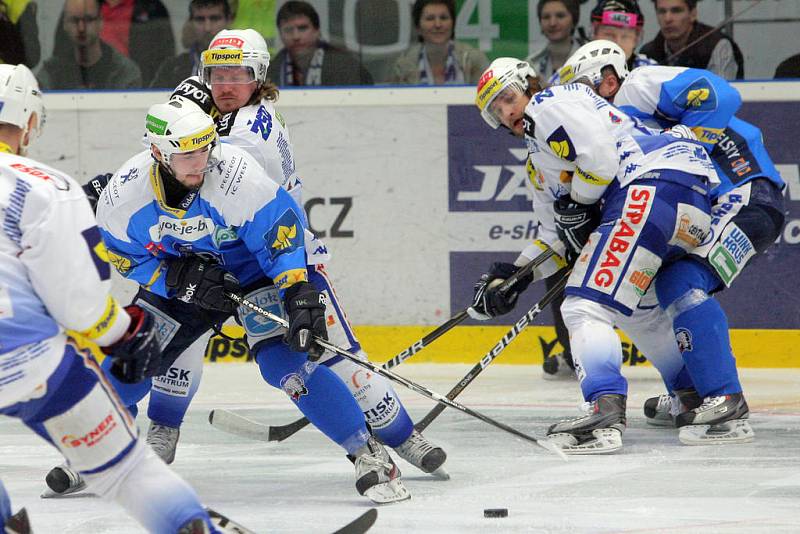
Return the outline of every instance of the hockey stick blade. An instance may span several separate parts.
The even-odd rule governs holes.
[[[213,525],[219,528],[221,533],[226,534],[256,534],[255,531],[249,529],[243,526],[218,512],[209,508],[205,508]]]
[[[454,327],[463,322],[468,316],[467,310],[462,310],[447,321],[387,361],[381,366],[385,369],[391,369],[413,356]],[[555,252],[549,248],[528,263],[501,284],[499,290],[505,294],[519,279],[532,273],[534,269],[549,259]],[[262,431],[267,432],[268,440],[280,442],[290,437],[309,424],[308,418],[303,417],[285,425],[275,426],[270,426]]]
[[[350,352],[319,337],[315,337],[313,341],[320,346],[337,354],[357,365],[369,370],[441,404],[451,407],[525,440],[538,445],[548,450],[552,449],[532,436],[521,432],[474,410],[460,404],[415,382],[414,382],[381,367],[367,360],[363,361]],[[241,306],[245,306],[284,327],[288,328],[288,322],[283,318],[274,314],[243,298],[239,295],[227,292],[226,296]]]
[[[261,441],[270,441],[269,434],[267,426],[247,418],[225,409],[214,409],[209,414],[209,422],[213,427],[232,434],[254,440]]]
[[[482,357],[479,361],[447,394],[448,399],[453,400],[493,361],[497,358],[502,351],[517,337],[522,330],[532,323],[533,319],[548,305],[552,302],[565,287],[571,271],[568,271],[551,290],[550,290],[518,321],[514,325],[493,348]],[[442,403],[432,409],[422,420],[415,424],[415,429],[420,432],[427,428],[435,418],[443,412],[445,407]]]
[[[372,508],[364,513],[357,518],[341,528],[335,531],[333,534],[362,534],[368,532],[377,520],[378,512],[376,508]]]

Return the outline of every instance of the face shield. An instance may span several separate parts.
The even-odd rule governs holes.
[[[203,78],[208,81],[210,86],[221,85],[244,85],[256,82],[256,77],[252,67],[242,66],[213,66],[213,67],[204,67]]]
[[[481,111],[482,118],[491,126],[496,129],[502,126],[511,127],[503,122],[503,118],[511,115],[515,110],[515,106],[518,100],[526,91],[519,82],[513,81],[505,87],[497,91],[489,97],[485,105]]]

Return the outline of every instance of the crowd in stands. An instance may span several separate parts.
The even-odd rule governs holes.
[[[475,84],[490,60],[481,50],[456,39],[456,0],[415,0],[410,8],[417,40],[374,75],[356,52],[323,40],[319,14],[310,3],[298,0],[191,0],[181,33],[176,40],[170,16],[174,17],[161,0],[64,0],[54,37],[52,55],[43,57],[37,24],[37,3],[33,0],[0,0],[0,63],[23,63],[34,68],[41,87],[45,90],[171,88],[190,75],[198,73],[201,52],[207,48],[213,36],[223,28],[256,28],[270,44],[272,55],[268,76],[277,86],[347,86],[379,83],[420,85]],[[744,57],[737,43],[721,29],[698,21],[696,0],[538,0],[535,11],[546,43],[527,58],[544,80],[554,81],[567,58],[590,39],[609,39],[619,44],[628,55],[629,67],[656,64],[706,68],[729,80],[745,78]],[[648,42],[643,35],[644,17],[638,2],[653,2],[660,31]],[[781,62],[775,73],[776,78],[800,78],[800,53]],[[592,7],[590,35],[578,25],[581,7]],[[176,44],[184,51],[176,55]]]

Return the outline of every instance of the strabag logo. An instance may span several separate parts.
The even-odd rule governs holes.
[[[149,236],[153,242],[158,242],[170,236],[183,241],[197,241],[207,236],[213,235],[215,228],[214,222],[210,218],[206,218],[201,215],[185,219],[176,219],[162,215],[160,216],[157,224],[149,227]]]

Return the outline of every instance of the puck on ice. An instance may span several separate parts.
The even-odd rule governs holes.
[[[500,518],[508,516],[508,508],[495,508],[493,509],[484,509],[484,517],[489,518]]]

